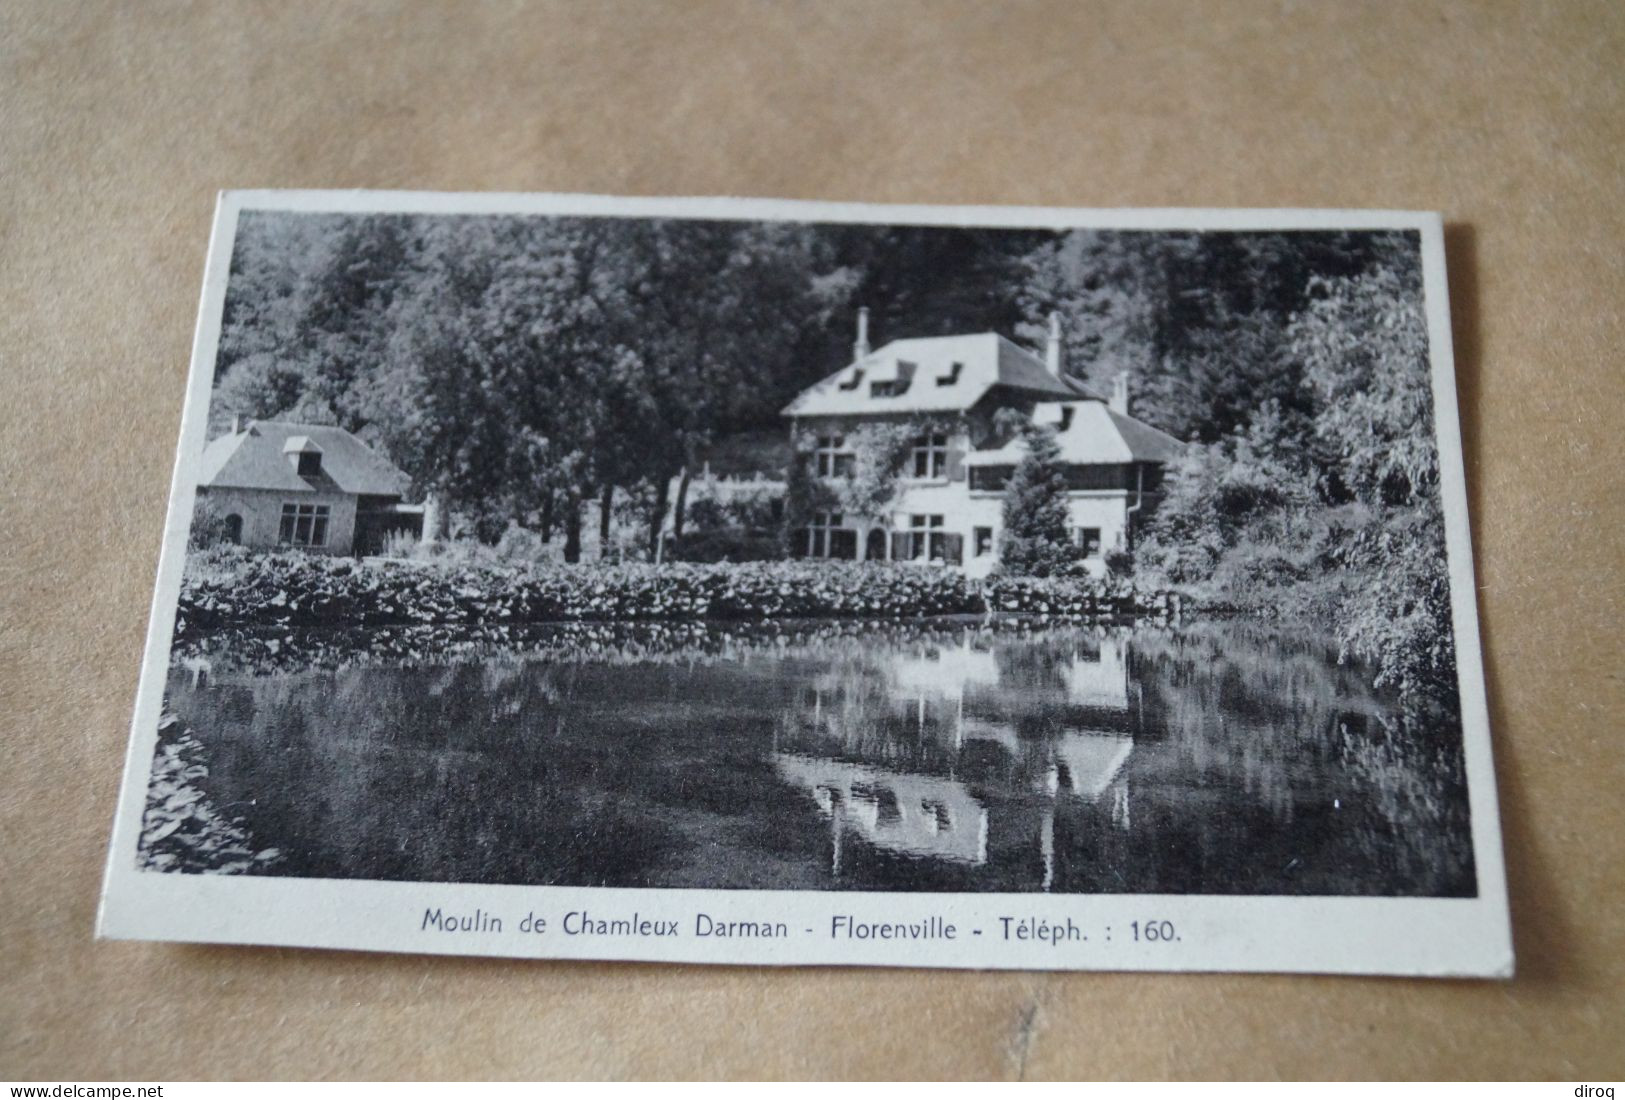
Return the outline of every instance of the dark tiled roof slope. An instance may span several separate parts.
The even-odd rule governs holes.
[[[410,479],[401,469],[340,427],[272,421],[253,421],[242,431],[217,438],[205,447],[199,477],[200,487],[263,489],[290,492],[312,492],[325,489],[365,495],[399,495],[405,492]],[[283,450],[287,440],[302,435],[320,449],[322,474],[309,478],[299,476]]]

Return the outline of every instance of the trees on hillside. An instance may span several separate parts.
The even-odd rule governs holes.
[[[1309,412],[1299,364],[1286,351],[1285,325],[1307,302],[1312,279],[1338,277],[1364,270],[1385,247],[1376,233],[1217,233],[1075,230],[1042,245],[1026,256],[1020,297],[1024,318],[1019,330],[1030,342],[1040,342],[1051,310],[1060,312],[1067,335],[1065,368],[1104,391],[1118,372],[1131,369],[1137,380],[1136,414],[1182,439],[1212,442],[1248,425],[1253,411],[1272,398],[1286,416],[1300,419]]]
[[[1455,667],[1448,574],[1419,257],[1415,250],[1395,246],[1367,271],[1352,276],[1314,280],[1310,302],[1289,327],[1292,346],[1316,399],[1315,438],[1334,459],[1340,489],[1364,507],[1368,521],[1356,528],[1339,554],[1339,564],[1365,582],[1349,586],[1336,608],[1335,625],[1343,649],[1376,663],[1380,682],[1390,682],[1406,691],[1448,695],[1455,686]]]
[[[1330,624],[1345,652],[1373,663],[1381,683],[1451,702],[1455,674],[1418,248],[1412,235],[1378,233],[1359,241],[1359,264],[1332,263],[1284,285],[1276,302],[1262,301],[1249,316],[1202,333],[1220,372],[1256,381],[1254,400],[1222,398],[1226,387],[1202,387],[1199,370],[1181,416],[1206,408],[1207,431],[1168,472],[1166,496],[1138,545],[1137,568],[1150,577],[1192,587],[1217,602],[1307,616]],[[1281,379],[1292,380],[1292,393],[1280,393]]]
[[[1408,685],[1449,680],[1449,625],[1417,239],[1405,233],[1149,233],[523,217],[447,217],[246,212],[241,218],[223,318],[210,427],[219,433],[234,415],[335,421],[373,442],[491,541],[515,522],[549,537],[562,528],[568,558],[580,555],[582,507],[641,508],[651,550],[669,511],[683,509],[687,473],[719,435],[772,423],[792,394],[848,361],[851,307],[871,305],[877,338],[1012,329],[1037,347],[1050,310],[1063,314],[1067,370],[1103,389],[1121,369],[1136,373],[1135,415],[1197,445],[1169,471],[1162,508],[1138,541],[1136,568],[1148,576],[1211,588],[1231,601],[1294,608],[1331,620],[1348,651],[1376,660],[1386,678]],[[1055,469],[1039,432],[1015,483],[1004,560],[1011,569],[1050,570],[1065,539]],[[791,513],[816,502],[809,486],[792,486]],[[878,508],[882,495],[866,493],[847,510]]]
[[[479,537],[494,540],[513,522],[550,528],[554,516],[565,527],[567,557],[579,554],[578,515],[583,500],[600,500],[606,518],[619,489],[647,500],[651,549],[669,508],[668,487],[719,434],[772,416],[797,376],[796,350],[843,305],[851,284],[833,267],[825,241],[804,226],[717,222],[515,217],[483,218],[246,214],[233,264],[213,407],[216,432],[233,416],[290,416],[339,423],[382,445],[420,484],[471,520]]]

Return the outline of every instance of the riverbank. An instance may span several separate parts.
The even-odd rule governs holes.
[[[242,554],[189,564],[178,601],[177,637],[227,627],[280,626],[389,626],[440,623],[473,624],[602,621],[752,621],[805,618],[884,620],[949,615],[1033,614],[1095,621],[1164,618],[1178,613],[1177,599],[1114,579],[997,577],[976,581],[950,569],[850,562],[692,563],[494,567],[396,564],[296,554]]]
[[[241,820],[223,811],[203,788],[209,776],[209,750],[167,705],[160,721],[137,852],[138,864],[143,870],[219,874],[264,873],[274,870],[284,857],[277,848],[257,848]]]

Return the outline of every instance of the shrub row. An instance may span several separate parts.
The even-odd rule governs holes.
[[[427,623],[501,623],[822,618],[894,619],[919,616],[1003,612],[1088,617],[1144,614],[1160,607],[1160,601],[1125,585],[1082,579],[994,578],[977,583],[952,570],[834,562],[685,563],[567,566],[506,569],[375,564],[291,554],[245,558],[230,572],[187,577],[180,596],[177,635],[237,625],[382,626]]]

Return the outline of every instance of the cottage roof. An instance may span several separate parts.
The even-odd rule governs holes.
[[[218,437],[206,445],[200,464],[199,481],[200,487],[262,489],[293,493],[325,490],[370,495],[401,495],[409,482],[408,476],[349,432],[339,427],[272,421],[251,421],[244,430]],[[302,478],[287,455],[301,453],[320,453],[321,473]]]
[[[806,389],[782,411],[791,417],[963,411],[972,407],[994,386],[1010,387],[1040,398],[1099,397],[1080,382],[1051,375],[1041,357],[998,334],[991,333],[894,340]]]
[[[1118,413],[1099,400],[1044,402],[1034,407],[1033,422],[1054,428],[1062,462],[1073,465],[1121,464],[1133,462],[1167,462],[1178,456],[1185,447],[1179,440],[1130,416]],[[1001,448],[971,452],[965,459],[966,464],[984,466],[1015,465],[1026,452],[1025,441],[1017,436]]]

